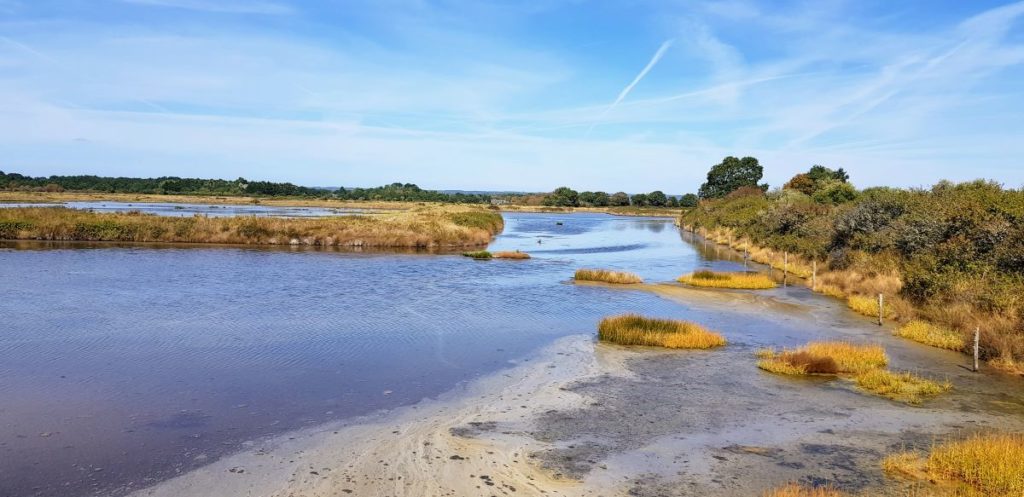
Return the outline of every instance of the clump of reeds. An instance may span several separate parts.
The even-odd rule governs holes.
[[[811,342],[802,347],[770,354],[761,351],[761,359],[757,366],[768,371],[783,374],[856,374],[873,369],[883,367],[888,363],[884,349],[877,345],[861,345],[845,342]]]
[[[895,330],[894,334],[901,337],[910,339],[930,346],[959,351],[964,349],[965,345],[965,341],[963,335],[953,330],[926,322],[919,320],[915,320],[910,322]]]
[[[516,250],[517,251],[499,251],[492,254],[494,258],[505,259],[510,259],[523,260],[531,258],[529,254],[527,253]]]
[[[927,461],[928,472],[941,478],[965,482],[992,497],[1024,496],[1024,434],[991,433],[975,435],[963,440],[942,443],[932,449]]]
[[[877,297],[862,295],[850,295],[847,300],[848,307],[855,312],[866,316],[877,317],[879,314],[879,310]],[[889,317],[889,311],[883,300],[883,306],[882,311],[883,317]]]
[[[768,289],[777,287],[775,282],[766,275],[758,273],[749,273],[743,272],[737,273],[717,272],[706,270],[702,270],[678,278],[679,282],[693,286],[719,288],[744,289]]]
[[[669,348],[706,349],[726,345],[726,339],[721,335],[692,322],[668,319],[650,318],[635,314],[624,314],[603,319],[598,325],[598,336],[600,340],[625,345],[659,346]]]
[[[888,473],[923,479],[957,482],[973,491],[965,494],[993,497],[1017,497],[1024,494],[1024,434],[1000,433],[977,434],[965,439],[948,441],[934,445],[926,457],[914,452],[901,452],[886,457],[882,462],[882,468]]]
[[[952,385],[948,381],[938,382],[915,375],[909,372],[893,372],[882,369],[872,369],[858,375],[855,380],[858,387],[871,393],[899,401],[915,404],[920,404],[925,398],[943,393],[951,389]]]
[[[487,260],[491,259],[494,255],[490,252],[485,250],[481,250],[477,251],[463,252],[463,256],[479,260]]]
[[[638,284],[643,282],[642,278],[633,273],[598,269],[578,269],[575,273],[574,280],[581,281],[592,281],[616,284]]]
[[[816,487],[808,487],[800,485],[796,483],[790,483],[784,486],[767,491],[762,495],[765,497],[844,497],[848,495],[830,486]]]

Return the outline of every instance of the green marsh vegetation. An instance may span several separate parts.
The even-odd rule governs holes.
[[[692,322],[677,320],[645,317],[637,314],[625,314],[602,319],[598,327],[598,340],[624,345],[652,346],[679,349],[707,349],[726,345],[728,341],[721,335]]]
[[[679,224],[693,230],[707,230],[709,238],[747,253],[780,269],[783,254],[788,253],[790,274],[809,278],[813,260],[818,268],[816,291],[848,300],[850,307],[866,315],[877,316],[877,294],[884,294],[886,318],[903,324],[918,320],[966,336],[980,327],[982,358],[997,366],[1013,370],[1024,358],[1024,193],[989,181],[959,183],[941,182],[927,189],[870,188],[856,191],[845,171],[818,166],[790,180],[782,189],[768,191],[760,181],[760,165],[733,158],[722,162],[730,167],[726,174],[710,175],[699,206],[684,210]]]

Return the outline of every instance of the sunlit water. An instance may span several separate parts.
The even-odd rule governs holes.
[[[490,249],[527,251],[535,257],[527,261],[496,260],[481,262],[454,255],[345,254],[333,252],[239,248],[111,247],[96,248],[0,246],[0,495],[69,495],[115,494],[147,485],[248,446],[245,442],[305,426],[413,403],[520,360],[562,335],[592,333],[598,320],[609,314],[634,311],[670,317],[695,316],[683,306],[644,292],[614,292],[569,283],[578,267],[625,268],[651,281],[667,281],[708,262],[684,241],[670,219],[632,218],[593,214],[560,215],[507,213],[505,229]]]
[[[284,217],[291,218],[337,216],[372,212],[372,209],[328,207],[278,206],[238,204],[221,204],[215,205],[187,203],[136,203],[105,201],[74,201],[59,203],[8,203],[0,202],[0,208],[27,207],[50,207],[59,206],[102,213],[121,213],[134,211],[162,216],[181,217],[190,217],[196,215],[213,217],[255,216],[260,217]]]

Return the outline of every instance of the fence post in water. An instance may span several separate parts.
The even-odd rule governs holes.
[[[748,267],[748,257],[749,259],[748,250],[749,242],[745,243],[744,244],[744,268],[747,269]]]
[[[816,290],[816,267],[817,269],[816,259],[812,261],[812,274],[811,283],[812,283],[811,287],[812,291]]]
[[[881,326],[883,325],[884,303],[884,299],[883,294],[879,293],[878,296],[878,325]]]
[[[973,371],[978,373],[979,367],[979,356],[980,334],[980,327],[976,327],[974,338],[973,353],[973,360],[974,358],[973,367]]]

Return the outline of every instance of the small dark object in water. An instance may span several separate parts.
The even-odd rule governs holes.
[[[563,225],[563,222],[559,221],[555,223],[557,224],[556,225],[560,226]]]

